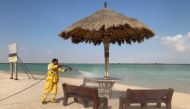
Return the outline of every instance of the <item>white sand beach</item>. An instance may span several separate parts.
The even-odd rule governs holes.
[[[61,84],[64,82],[69,84],[73,84],[78,85],[82,84],[82,79],[76,78],[60,78],[60,81],[58,85],[59,86],[57,98],[59,102],[60,103],[49,103],[45,105],[41,105],[40,98],[42,94],[43,90],[44,81],[43,81],[31,88],[17,95],[3,101],[0,101],[0,109],[92,109],[92,107],[86,108],[84,108],[82,104],[76,103],[73,102],[73,98],[69,99],[69,105],[65,107],[62,104],[63,92]],[[10,75],[7,73],[0,72],[0,88],[1,86],[0,93],[0,99],[6,97],[31,85],[39,80],[28,79],[26,75],[22,74],[19,74],[19,80],[15,80],[9,79]],[[113,94],[111,99],[109,99],[109,109],[118,109],[119,102],[118,98],[123,95],[124,96],[127,88],[136,89],[144,89],[145,87],[134,86],[130,85],[124,85],[116,83],[114,86],[113,90]],[[172,109],[189,109],[190,105],[189,103],[190,99],[190,94],[175,92],[173,97],[172,104]],[[140,109],[140,107],[138,106],[132,106],[132,108],[130,109]],[[155,106],[151,106],[146,108],[147,109],[156,109]],[[37,76],[39,79],[43,77],[44,76]],[[161,108],[164,109],[164,107]]]

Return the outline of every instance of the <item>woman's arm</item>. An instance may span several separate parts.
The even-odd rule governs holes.
[[[49,64],[48,66],[48,70],[57,70],[59,66],[57,65]]]
[[[63,68],[58,68],[58,71],[61,72],[65,72],[67,70]]]

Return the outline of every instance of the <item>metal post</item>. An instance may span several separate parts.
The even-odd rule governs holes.
[[[104,79],[109,79],[109,37],[105,36],[104,43],[104,49],[105,63],[105,68]]]
[[[15,64],[15,80],[18,80],[17,67],[17,62],[13,63]]]
[[[11,74],[10,79],[13,79],[13,63],[11,61],[10,66],[10,72]]]

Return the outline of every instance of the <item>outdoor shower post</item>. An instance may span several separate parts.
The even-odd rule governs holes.
[[[109,79],[109,37],[107,36],[105,36],[104,41],[104,49],[105,63],[105,68],[104,79]]]

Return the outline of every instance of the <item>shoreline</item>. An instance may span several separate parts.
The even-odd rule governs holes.
[[[42,105],[40,101],[40,98],[43,92],[44,82],[44,80],[38,84],[22,93],[19,94],[4,101],[0,102],[0,109],[55,109],[53,108],[59,109],[63,108],[68,109],[85,109],[81,104],[75,103],[72,104],[65,107],[62,104],[63,91],[61,85],[64,82],[69,84],[80,85],[82,84],[82,79],[80,78],[71,78],[61,77],[59,82],[58,85],[58,93],[57,97],[60,101],[60,103],[54,103],[56,104],[49,103],[46,105]],[[1,89],[0,94],[0,99],[1,99],[9,95],[13,94],[13,92],[19,91],[33,84],[39,80],[43,76],[39,75],[34,75],[38,78],[38,80],[28,79],[26,75],[24,74],[20,74],[19,76],[19,80],[13,80],[9,79],[10,74],[0,72],[0,80],[1,84],[0,85]],[[117,109],[119,104],[119,100],[118,100],[120,96],[125,96],[125,93],[128,88],[135,89],[151,89],[147,87],[136,86],[134,85],[122,84],[116,83],[113,88],[113,91],[111,99],[109,99],[109,106],[111,106],[111,109]],[[189,109],[190,105],[189,103],[190,99],[190,94],[183,93],[177,92],[175,90],[172,102],[172,109]],[[73,101],[73,99],[69,99],[69,103]],[[90,107],[86,109],[93,109]],[[163,108],[162,108],[160,109],[165,109]]]
[[[155,63],[108,63],[110,64],[117,65],[118,64],[118,65],[122,64],[135,65],[190,65],[190,63],[159,63],[155,62]],[[66,64],[73,64],[73,65],[77,64],[81,64],[81,65],[85,64],[89,64],[92,65],[90,64],[94,65],[92,64],[99,65],[104,65],[104,63],[63,63]],[[26,64],[50,64],[48,63],[23,63]],[[1,64],[11,64],[9,63],[0,63]]]

